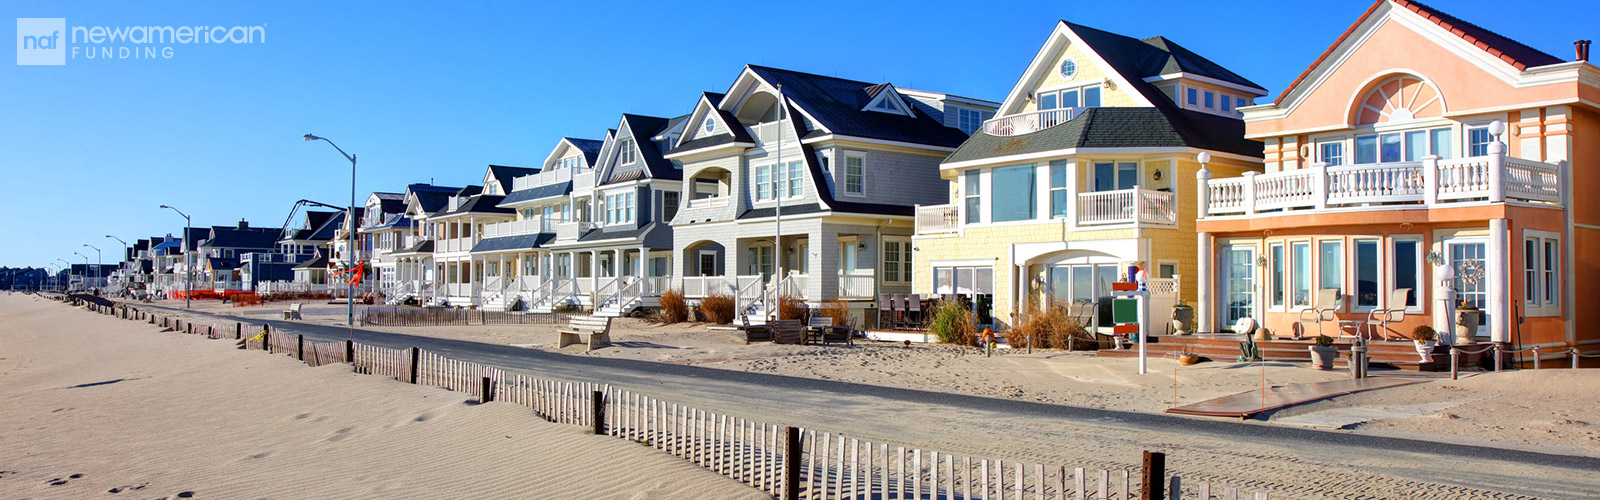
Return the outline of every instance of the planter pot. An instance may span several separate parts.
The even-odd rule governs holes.
[[[1192,334],[1193,327],[1194,311],[1192,307],[1186,306],[1174,306],[1173,311],[1172,327],[1176,335],[1187,335]]]
[[[1201,357],[1196,355],[1190,354],[1186,354],[1178,357],[1178,363],[1182,366],[1187,366],[1196,364],[1201,361]]]
[[[1256,329],[1253,339],[1259,342],[1268,341],[1272,341],[1272,336],[1270,331],[1267,328],[1264,327]]]
[[[1312,357],[1313,368],[1324,370],[1333,370],[1334,361],[1338,354],[1337,348],[1333,346],[1329,346],[1325,347],[1312,345],[1308,347]]]
[[[1432,362],[1432,352],[1436,344],[1436,340],[1429,340],[1425,341],[1417,340],[1413,341],[1421,362]]]
[[[1474,344],[1475,340],[1476,332],[1482,316],[1482,310],[1458,310],[1455,328],[1456,345]]]

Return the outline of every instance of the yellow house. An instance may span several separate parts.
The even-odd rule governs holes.
[[[1164,38],[1136,39],[1062,21],[1057,25],[994,116],[941,164],[941,177],[952,181],[951,204],[919,207],[916,216],[914,291],[923,294],[967,296],[978,310],[980,321],[1004,328],[1032,309],[1052,302],[1102,303],[1110,297],[1110,282],[1126,279],[1129,266],[1141,265],[1149,279],[1155,324],[1164,324],[1175,301],[1196,301],[1196,287],[1182,275],[1196,266],[1196,175],[1205,161],[1214,175],[1235,175],[1262,169],[1262,143],[1246,139],[1238,109],[1267,94],[1260,86]]]

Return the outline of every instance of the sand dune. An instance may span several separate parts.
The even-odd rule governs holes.
[[[473,404],[467,395],[350,373],[347,364],[311,369],[289,358],[235,350],[230,342],[159,332],[156,328],[78,311],[58,303],[17,295],[0,299],[0,395],[0,488],[7,498],[738,498],[767,498],[762,493],[685,462],[626,441],[585,434],[581,428],[544,422],[525,408],[507,403]]]

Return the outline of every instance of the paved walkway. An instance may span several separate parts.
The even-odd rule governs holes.
[[[1164,413],[1199,416],[1249,418],[1261,413],[1299,404],[1353,393],[1425,382],[1424,378],[1366,378],[1337,380],[1282,386],[1273,386],[1265,390],[1249,391],[1168,409]]]

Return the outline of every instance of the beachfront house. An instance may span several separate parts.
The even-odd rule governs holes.
[[[1239,109],[1267,93],[1259,85],[1165,37],[1134,38],[1063,21],[1057,23],[997,111],[939,165],[939,175],[951,183],[944,196],[917,209],[915,235],[910,241],[913,269],[910,288],[920,295],[965,299],[983,324],[1002,330],[1027,314],[1046,307],[1079,305],[1102,326],[1110,325],[1111,283],[1138,278],[1127,274],[1131,265],[1143,268],[1152,297],[1152,325],[1160,325],[1178,300],[1195,300],[1198,291],[1192,279],[1184,279],[1195,267],[1193,178],[1207,160],[1210,170],[1232,176],[1261,169],[1261,143],[1244,138]]]
[[[993,102],[944,94],[901,89],[889,83],[874,83],[750,65],[741,69],[726,93],[702,93],[666,159],[682,163],[681,206],[670,220],[674,232],[671,259],[672,283],[693,301],[718,293],[736,297],[739,313],[764,318],[780,296],[787,295],[815,305],[838,300],[861,312],[872,306],[878,293],[902,293],[911,291],[911,241],[914,206],[945,203],[950,183],[940,177],[938,166],[996,106]]]
[[[581,210],[587,218],[588,207],[575,206],[571,197],[575,184],[581,183],[592,191],[594,169],[606,141],[572,138],[561,138],[536,173],[516,177],[500,206],[515,211],[515,221],[485,226],[481,239],[474,245],[473,253],[485,261],[493,260],[508,273],[496,283],[487,283],[481,295],[480,307],[491,310],[528,310],[533,304],[535,294],[551,308],[549,294],[556,288],[551,281],[559,270],[562,276],[570,278],[569,256],[556,256],[544,247],[556,238],[557,225],[574,221],[574,210]]]
[[[357,235],[358,261],[366,262],[365,274],[362,279],[364,284],[369,285],[386,295],[392,294],[398,284],[395,269],[397,259],[388,254],[398,248],[404,227],[410,223],[405,217],[405,193],[373,192],[366,199]]]
[[[1413,1],[1381,0],[1374,3],[1273,102],[1243,108],[1247,137],[1265,143],[1265,172],[1240,176],[1214,169],[1202,173],[1197,186],[1180,186],[1179,193],[1198,195],[1200,255],[1200,329],[1225,330],[1247,316],[1284,336],[1339,335],[1405,339],[1419,326],[1433,326],[1447,344],[1457,323],[1471,323],[1470,337],[1526,347],[1600,349],[1600,333],[1578,327],[1600,323],[1600,300],[1600,283],[1574,278],[1592,276],[1600,255],[1600,201],[1573,195],[1600,187],[1599,150],[1583,138],[1600,138],[1600,68],[1587,61],[1587,42],[1577,45],[1576,60],[1564,60]],[[1479,310],[1464,316],[1459,310],[1469,304]],[[1367,322],[1383,315],[1391,321]]]
[[[451,197],[464,188],[427,184],[413,184],[408,186],[405,195],[405,216],[409,225],[400,232],[397,249],[388,253],[396,259],[397,278],[401,285],[391,292],[387,299],[390,304],[413,302],[421,304],[440,303],[443,299],[438,296],[441,290],[434,287],[438,270],[433,258],[435,230],[435,225],[427,223],[428,217],[448,208]]]
[[[246,254],[272,251],[281,232],[280,228],[252,227],[242,219],[236,226],[215,226],[210,229],[206,238],[198,242],[196,258],[197,271],[195,288],[223,291],[252,290],[254,283],[247,280],[240,265],[241,260]]]
[[[430,226],[427,233],[431,239],[431,256],[422,256],[419,248],[408,249],[407,256],[421,257],[431,263],[432,269],[430,289],[435,292],[430,296],[433,303],[464,307],[478,305],[485,280],[489,277],[496,277],[497,284],[505,269],[499,262],[473,255],[473,248],[479,240],[486,226],[511,221],[516,217],[513,209],[498,207],[515,178],[535,173],[535,169],[492,165],[485,170],[482,185],[470,185],[445,198],[443,205],[432,212],[412,216],[421,225]]]

